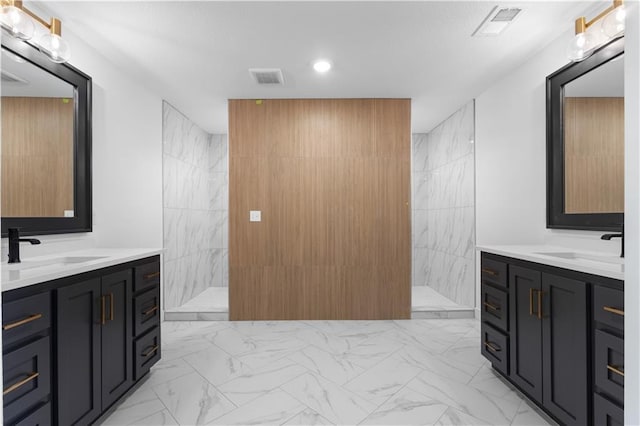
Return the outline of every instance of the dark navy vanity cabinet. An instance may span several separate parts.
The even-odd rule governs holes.
[[[51,424],[64,425],[92,423],[133,386],[160,358],[160,267],[159,256],[155,256],[9,291],[3,292],[3,361],[4,383],[4,424],[37,425]]]
[[[481,258],[481,352],[492,364],[493,368],[518,388],[560,424],[579,425],[623,424],[624,363],[623,302],[623,281],[483,252]]]

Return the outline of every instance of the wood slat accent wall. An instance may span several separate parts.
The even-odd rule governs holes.
[[[2,217],[64,217],[64,210],[74,210],[73,191],[73,140],[74,101],[64,102],[62,98],[2,97]]]
[[[229,189],[229,265],[230,320],[332,319],[376,319],[409,318],[411,301],[410,158],[410,99],[296,99],[292,100],[264,100],[260,105],[253,100],[229,100],[229,119],[230,180]],[[249,222],[249,210],[262,210],[262,222]]]
[[[624,98],[584,97],[566,97],[564,101],[565,115],[564,119],[565,131],[565,213],[611,213],[624,211]]]

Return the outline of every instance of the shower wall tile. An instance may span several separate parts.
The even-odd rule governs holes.
[[[163,209],[164,213],[163,238],[165,250],[164,281],[165,308],[170,309],[186,302],[211,286],[227,286],[225,271],[228,227],[228,217],[227,136],[222,134],[208,134],[166,102],[163,105]]]
[[[473,306],[475,299],[475,254],[474,141],[475,136],[474,105],[472,100],[427,134],[414,134],[412,139],[413,231],[413,285],[427,285],[461,305]]]

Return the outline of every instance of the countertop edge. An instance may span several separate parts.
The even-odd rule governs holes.
[[[515,245],[511,246],[507,245],[484,245],[475,247],[477,251],[490,253],[503,256],[537,263],[560,268],[618,280],[624,281],[624,272],[602,269],[589,265],[582,264],[578,261],[573,261],[536,254],[535,251],[567,251],[580,252],[590,254],[595,254],[592,252],[559,246],[537,245],[525,245],[519,246]]]

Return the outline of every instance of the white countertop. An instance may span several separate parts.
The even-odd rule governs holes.
[[[571,248],[547,245],[489,245],[487,246],[476,246],[477,250],[514,258],[548,265],[557,267],[616,279],[620,280],[624,280],[624,259],[614,254],[582,250],[578,250]],[[575,258],[565,258],[571,256],[572,254]],[[558,254],[554,257],[553,253]]]
[[[11,264],[4,262],[0,264],[1,272],[1,290],[4,291],[16,289],[48,281],[78,274],[160,254],[164,249],[142,248],[138,249],[120,248],[94,248],[35,257],[23,258],[21,263]]]

